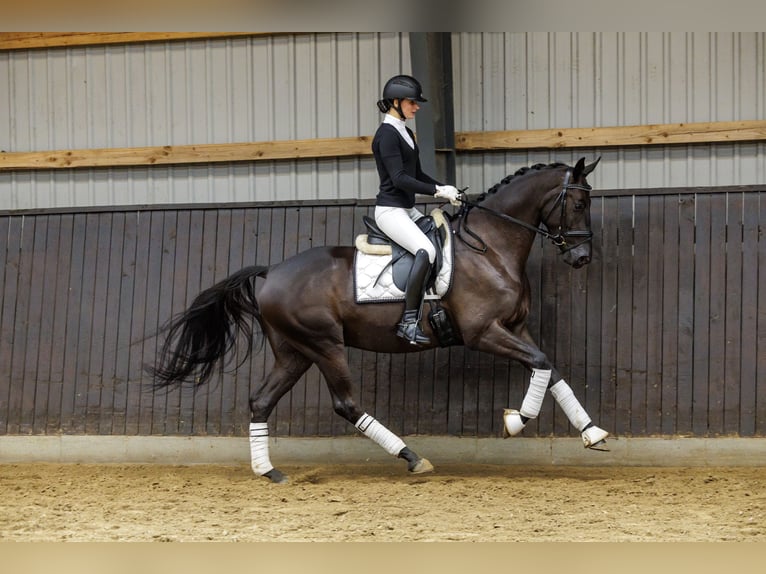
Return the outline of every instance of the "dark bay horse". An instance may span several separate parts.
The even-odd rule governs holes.
[[[353,378],[343,349],[348,346],[384,353],[417,352],[431,347],[414,346],[396,336],[396,323],[401,311],[400,304],[359,304],[355,302],[353,273],[354,247],[328,246],[309,249],[270,267],[248,266],[199,294],[186,311],[169,322],[156,366],[150,369],[156,389],[188,383],[199,386],[210,380],[239,341],[247,340],[247,354],[264,333],[274,353],[274,367],[251,397],[250,447],[253,472],[280,483],[287,478],[270,463],[267,420],[278,402],[315,362],[331,392],[334,411],[394,456],[407,460],[409,472],[418,473],[433,470],[432,464],[409,449],[402,440],[357,405],[352,397]],[[454,275],[450,290],[440,299],[459,342],[470,348],[517,360],[531,371],[530,383],[520,409],[504,411],[505,430],[513,435],[539,414],[543,397],[548,389],[582,436],[585,447],[600,448],[608,433],[593,424],[570,388],[531,337],[526,325],[530,299],[530,287],[525,268],[536,234],[543,234],[558,246],[566,263],[578,269],[591,261],[590,196],[586,176],[593,171],[599,160],[587,165],[581,158],[573,168],[563,164],[539,165],[522,168],[473,202],[466,201],[452,221],[454,240]],[[433,328],[422,320],[425,333],[436,346]],[[256,278],[264,279],[259,290],[255,288]]]

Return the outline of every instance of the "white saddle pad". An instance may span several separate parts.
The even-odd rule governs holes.
[[[394,284],[391,262],[392,258],[390,246],[371,245],[367,244],[367,234],[356,237],[356,247],[354,265],[355,297],[357,303],[376,303],[404,301],[405,293]],[[430,212],[438,228],[445,227],[447,231],[443,249],[443,264],[437,276],[434,288],[427,290],[425,300],[438,300],[446,294],[451,286],[453,267],[453,240],[451,227],[442,210],[437,208]]]

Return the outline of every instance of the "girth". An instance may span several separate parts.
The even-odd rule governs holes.
[[[379,228],[374,220],[368,216],[363,216],[363,221],[367,229],[367,242],[372,245],[390,245],[392,252],[391,266],[394,284],[401,290],[405,290],[408,276],[414,261],[414,255],[391,239]],[[437,227],[433,217],[429,215],[421,218],[415,222],[419,228],[434,245],[437,257],[432,265],[428,288],[432,287],[443,264],[443,248],[447,231],[446,227]]]

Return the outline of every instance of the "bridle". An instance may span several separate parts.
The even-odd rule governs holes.
[[[589,229],[580,231],[574,230],[564,230],[564,225],[566,214],[567,193],[569,189],[577,189],[590,192],[591,187],[570,183],[573,170],[567,169],[562,187],[546,217],[542,219],[544,223],[548,220],[556,208],[560,205],[560,214],[558,227],[554,234],[550,230],[531,225],[526,222],[498,211],[483,206],[477,203],[462,199],[462,205],[457,215],[459,220],[456,232],[457,237],[469,248],[480,253],[486,253],[488,248],[486,242],[468,227],[468,215],[471,209],[476,208],[491,214],[496,217],[520,226],[551,240],[554,245],[558,247],[561,253],[565,253],[592,239],[594,233]],[[461,234],[461,230],[478,242],[480,247],[470,244]],[[570,245],[567,239],[582,238],[582,240]]]

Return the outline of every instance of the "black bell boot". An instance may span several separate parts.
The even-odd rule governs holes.
[[[415,345],[430,345],[430,340],[421,330],[419,326],[422,305],[425,294],[426,286],[430,273],[430,264],[427,252],[421,249],[417,251],[412,268],[408,277],[405,294],[405,310],[397,329],[397,336]]]

